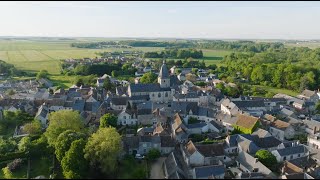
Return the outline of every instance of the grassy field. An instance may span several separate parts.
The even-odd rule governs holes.
[[[71,43],[77,41],[51,41],[11,40],[0,40],[0,59],[11,63],[20,69],[31,71],[38,71],[44,69],[48,70],[52,74],[56,75],[60,73],[59,59],[76,58],[83,58],[87,57],[91,58],[99,56],[95,53],[101,52],[105,52],[120,51],[125,50],[134,51],[138,50],[143,51],[159,51],[163,49],[163,48],[144,47],[138,48],[123,49],[119,48],[97,49],[83,49],[75,48],[70,46]]]
[[[298,93],[294,91],[286,89],[283,89],[272,87],[257,85],[253,85],[255,86],[263,89],[269,92],[278,93],[286,94],[291,96],[295,96],[299,94]]]
[[[202,50],[204,55],[204,58],[203,58],[206,64],[206,65],[215,64],[219,64],[222,60],[224,56],[229,54],[233,51],[221,50],[210,50],[204,49],[206,50]]]

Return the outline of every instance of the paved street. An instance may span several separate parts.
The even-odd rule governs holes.
[[[164,174],[162,166],[165,159],[165,157],[161,157],[157,159],[157,161],[152,164],[151,167],[150,179],[164,179],[165,175],[164,177]]]

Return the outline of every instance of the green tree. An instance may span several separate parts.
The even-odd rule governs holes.
[[[112,91],[112,92],[115,91],[115,86],[116,88],[115,84],[111,83],[110,78],[108,77],[104,79],[103,87],[107,90]]]
[[[79,86],[84,85],[84,81],[83,78],[79,77],[77,77],[74,82],[74,83],[77,87],[81,87]]]
[[[10,167],[4,167],[6,168],[2,168],[3,173],[4,177],[4,179],[13,179],[13,175],[9,168]]]
[[[32,145],[31,142],[31,138],[29,137],[24,137],[19,141],[18,146],[19,151],[24,151],[22,152],[29,151]]]
[[[38,134],[41,132],[41,124],[39,120],[34,120],[30,123],[28,123],[23,126],[23,132],[29,134],[33,135]]]
[[[6,153],[15,151],[17,147],[17,143],[11,138],[7,139],[2,139],[4,138],[0,137],[0,154],[4,154]]]
[[[147,159],[152,161],[153,160],[154,160],[160,157],[161,155],[160,151],[158,149],[154,149],[154,147],[152,150],[151,148],[147,154]]]
[[[88,170],[88,162],[84,157],[84,150],[86,143],[87,142],[83,139],[79,139],[72,142],[70,148],[66,153],[61,162],[61,165],[65,178],[70,179],[76,179],[85,178]]]
[[[121,137],[115,128],[100,128],[97,132],[92,134],[90,138],[89,138],[85,148],[85,158],[90,161],[90,165],[94,167],[99,167],[103,173],[107,174],[111,174],[116,171],[117,163],[117,158],[118,156],[121,151]]]
[[[277,164],[277,160],[275,156],[270,152],[266,150],[258,150],[255,155],[256,159],[257,157],[259,161],[267,167],[270,168]]]
[[[49,73],[48,72],[47,70],[42,70],[38,72],[36,76],[37,81],[38,80],[42,78],[48,78]]]
[[[54,145],[59,135],[63,132],[67,130],[73,130],[77,132],[81,132],[84,126],[82,119],[80,115],[77,111],[67,110],[61,110],[59,111],[50,113],[49,116],[49,125],[45,133],[46,138],[47,137],[49,145],[53,146],[54,148]]]
[[[103,115],[100,119],[100,128],[109,127],[109,126],[116,127],[117,125],[117,116],[114,115],[110,113],[107,113]]]
[[[157,81],[157,76],[156,74],[151,72],[148,72],[146,73],[141,77],[140,82],[144,84],[153,83],[155,83],[156,79]]]
[[[80,132],[77,132],[73,130],[66,130],[59,135],[55,144],[55,152],[56,158],[60,161],[62,160],[65,155],[65,154],[69,149],[71,145],[72,142],[79,139],[84,138],[85,138],[85,134]]]

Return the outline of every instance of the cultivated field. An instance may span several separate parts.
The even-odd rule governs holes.
[[[50,74],[58,75],[60,70],[59,61],[60,59],[75,58],[82,58],[87,57],[91,58],[99,56],[95,53],[99,52],[129,50],[131,51],[135,50],[148,51],[160,51],[164,48],[150,47],[144,47],[125,49],[118,48],[98,49],[82,49],[71,47],[70,44],[74,42],[83,42],[87,39],[82,39],[77,41],[73,40],[0,40],[0,59],[12,64],[16,66],[17,68],[30,71],[38,71],[44,69],[48,70]],[[207,64],[215,64],[219,63],[222,59],[224,55],[230,53],[230,51],[216,50],[203,50],[205,58],[204,59]]]

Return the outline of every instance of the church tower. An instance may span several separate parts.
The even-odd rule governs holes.
[[[164,60],[162,65],[160,71],[158,78],[158,83],[159,83],[161,88],[166,88],[170,87],[170,78],[168,68],[167,68],[165,60]]]

